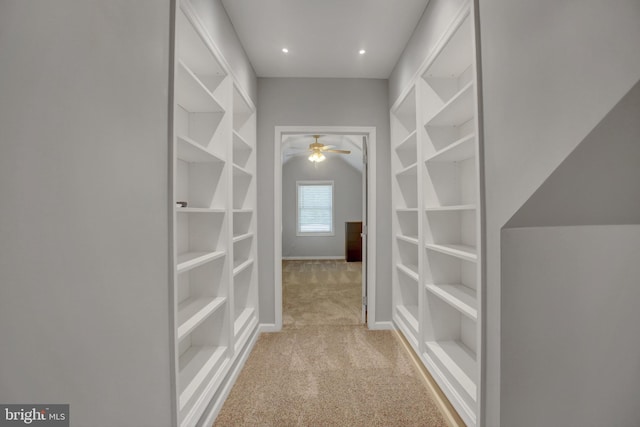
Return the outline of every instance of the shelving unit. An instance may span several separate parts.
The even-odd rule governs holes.
[[[246,344],[256,335],[258,322],[257,299],[255,216],[255,108],[228,72],[225,60],[219,54],[189,0],[179,0],[176,12],[173,129],[174,136],[172,177],[173,181],[173,246],[175,263],[173,297],[175,401],[177,419],[175,423],[180,426],[195,426],[215,408],[220,389],[228,380],[231,370],[251,347]],[[239,259],[249,262],[240,269],[236,264]]]
[[[419,179],[423,165],[419,161],[421,152],[418,139],[416,96],[416,91],[414,87],[397,105],[391,113],[392,147],[391,163],[394,171],[392,186],[392,202],[394,207],[392,227],[393,238],[393,265],[393,316],[394,320],[416,351],[418,351],[420,331],[419,319],[420,295],[420,275],[419,270],[421,251],[419,220]]]
[[[241,94],[236,85],[233,88],[232,137],[231,151],[233,167],[232,174],[233,190],[230,202],[234,212],[232,216],[232,232],[233,268],[232,272],[233,288],[233,332],[236,352],[243,347],[250,335],[250,331],[258,325],[257,246],[255,237],[256,225],[256,161],[255,148],[256,120],[255,111]]]
[[[477,87],[475,52],[473,6],[470,1],[458,13],[433,51],[429,53],[417,77],[391,109],[393,198],[393,252],[395,269],[393,275],[393,321],[412,346],[461,417],[470,426],[476,425],[479,414],[479,386],[482,348],[481,335],[483,318],[481,299],[482,277],[481,206]]]

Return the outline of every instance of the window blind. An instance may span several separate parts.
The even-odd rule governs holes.
[[[298,233],[333,233],[333,184],[305,184],[299,183],[297,191],[298,227]]]

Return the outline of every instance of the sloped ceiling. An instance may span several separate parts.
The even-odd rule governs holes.
[[[340,135],[328,134],[320,137],[317,142],[332,146],[332,148],[351,151],[351,154],[326,153],[327,161],[331,161],[332,158],[337,157],[341,158],[354,168],[360,171],[363,171],[362,148],[361,136],[357,135]],[[290,134],[283,141],[283,164],[297,156],[309,156],[308,150],[309,144],[313,143],[314,139],[311,135],[303,134]]]

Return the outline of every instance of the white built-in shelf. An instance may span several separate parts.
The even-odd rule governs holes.
[[[460,284],[427,284],[426,289],[446,302],[466,316],[475,321],[477,320],[477,300],[475,290],[469,288]]]
[[[201,297],[199,298],[189,298],[179,304],[178,311],[178,328],[177,332],[178,340],[182,339],[201,323],[217,310],[225,304],[226,299],[222,297]]]
[[[398,212],[418,212],[418,208],[411,208],[401,207],[397,207],[395,210]]]
[[[177,158],[184,161],[197,163],[218,162],[224,162],[224,161],[193,140],[185,136],[177,135]]]
[[[426,162],[454,162],[466,160],[475,156],[475,134],[470,134],[454,142],[448,146],[438,151],[427,159]]]
[[[476,401],[476,395],[477,385],[475,380],[477,377],[477,366],[475,358],[472,352],[463,344],[457,341],[430,341],[425,343],[428,351],[440,364],[458,383],[471,399],[472,401]]]
[[[233,273],[234,276],[238,275],[241,272],[249,267],[253,264],[253,259],[249,259],[247,260],[239,261],[238,263],[234,262],[234,266]]]
[[[397,172],[396,174],[398,177],[403,176],[409,176],[416,175],[417,173],[417,163],[413,163]]]
[[[456,244],[425,244],[427,249],[435,251],[465,260],[475,262],[477,261],[477,253],[476,248],[471,246]]]
[[[411,328],[414,335],[417,336],[419,328],[418,319],[418,305],[397,305],[396,308],[398,314],[401,318],[405,324]]]
[[[179,405],[179,409],[182,410],[205,380],[206,380],[210,373],[220,368],[226,351],[226,347],[204,346],[193,346],[180,356],[179,361],[179,380],[180,384]]]
[[[472,63],[473,59],[473,37],[470,19],[466,18],[446,42],[434,61],[428,67],[423,76],[425,79],[434,78],[439,78],[458,79]]]
[[[224,110],[216,100],[208,89],[192,71],[182,61],[178,61],[178,65],[175,80],[176,89],[175,93],[176,103],[189,112],[224,112]]]
[[[414,265],[407,265],[399,263],[398,262],[397,267],[397,268],[410,278],[417,282],[419,281],[418,266]]]
[[[401,235],[397,235],[396,238],[412,244],[418,245],[419,243],[418,236],[411,236]]]
[[[236,319],[234,323],[234,335],[240,335],[245,328],[250,322],[254,315],[255,309],[250,307],[244,309]]]
[[[241,234],[233,237],[233,243],[236,243],[249,238],[253,237],[253,233],[252,232],[248,232],[250,233]]]
[[[439,112],[434,115],[426,124],[428,126],[457,126],[465,123],[474,117],[473,83],[471,82],[466,85],[441,108]]]
[[[237,214],[248,213],[252,213],[253,211],[253,209],[249,208],[240,208],[236,209],[233,209],[233,213],[239,213]]]
[[[235,164],[233,166],[233,170],[234,176],[241,176],[250,177],[252,176],[251,172]]]
[[[464,205],[459,205],[441,206],[429,207],[424,209],[428,212],[437,212],[460,211],[472,211],[476,209],[476,204],[466,204]]]
[[[252,147],[246,140],[242,135],[235,130],[233,130],[233,139],[234,149],[239,150],[247,150],[249,151],[253,149]]]
[[[212,251],[210,252],[191,252],[180,254],[178,255],[177,264],[177,272],[180,273],[184,272],[214,260],[225,256],[225,251]]]
[[[246,307],[236,319],[234,323],[235,347],[237,352],[242,348],[243,348],[250,336],[252,330],[254,329],[258,322],[255,309],[251,307]]]
[[[403,140],[399,142],[395,149],[398,151],[404,151],[408,150],[411,151],[415,151],[417,146],[417,130],[414,130],[406,136]]]
[[[225,214],[227,210],[220,208],[204,208],[184,207],[186,208],[180,207],[176,207],[176,212],[179,213],[204,213],[221,214]]]

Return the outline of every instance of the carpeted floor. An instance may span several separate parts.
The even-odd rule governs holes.
[[[360,323],[361,263],[314,261],[284,261],[283,266],[283,332],[262,334],[256,344],[215,422],[215,426],[441,426],[447,425],[418,372],[396,336],[390,331],[370,331]]]

